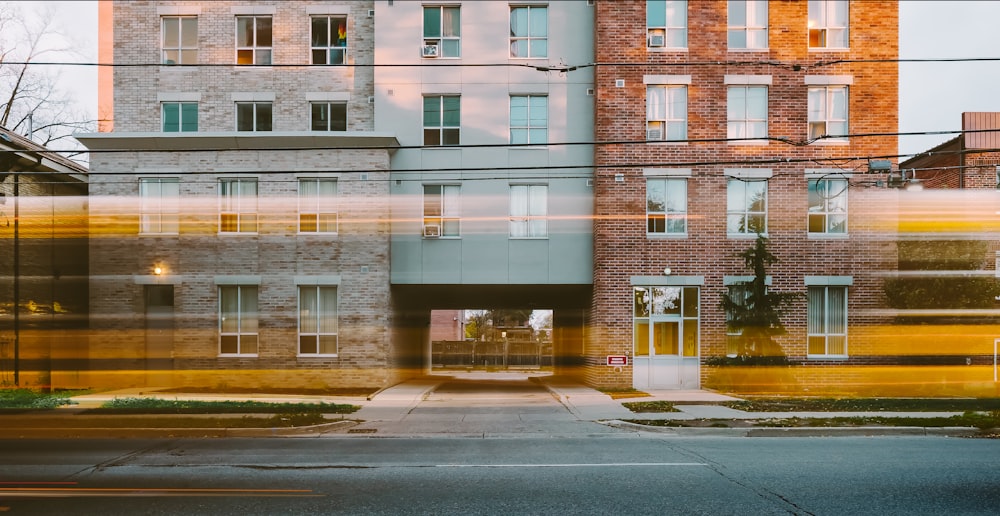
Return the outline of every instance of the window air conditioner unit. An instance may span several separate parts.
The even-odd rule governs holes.
[[[423,236],[426,238],[436,238],[440,236],[440,226],[432,224],[425,224],[423,227]]]
[[[646,132],[646,140],[662,140],[662,130],[658,129],[648,129]]]
[[[648,39],[648,47],[665,47],[665,36],[662,34],[651,34]]]
[[[439,53],[439,45],[423,45],[421,52],[422,57],[427,58],[434,58],[438,57]]]

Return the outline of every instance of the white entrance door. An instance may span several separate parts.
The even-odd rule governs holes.
[[[694,287],[636,287],[635,293],[633,368],[633,386],[637,389],[665,389],[698,388],[698,289]]]

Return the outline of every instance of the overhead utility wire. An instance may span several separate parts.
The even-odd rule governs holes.
[[[572,65],[563,63],[546,65],[526,63],[472,63],[455,60],[423,60],[413,63],[350,63],[337,65],[302,63],[242,64],[228,63],[163,64],[159,62],[141,63],[116,63],[49,61],[8,61],[4,63],[16,66],[73,66],[127,68],[157,67],[170,68],[228,67],[233,68],[342,68],[377,67],[395,68],[418,67],[503,67],[528,68],[540,71],[568,72],[580,69],[607,66],[632,67],[669,66],[690,67],[713,66],[754,66],[765,65],[790,69],[795,71],[826,67],[841,64],[945,63],[954,62],[1000,62],[1000,57],[960,57],[958,58],[903,58],[881,59],[842,59],[809,63],[786,62],[773,60],[731,61],[699,61],[679,62],[631,61],[591,62]]]
[[[365,146],[361,145],[332,147],[324,146],[280,147],[262,147],[250,149],[227,147],[208,147],[189,149],[164,148],[128,149],[89,149],[85,151],[78,150],[50,149],[35,152],[67,153],[80,154],[86,153],[93,154],[136,152],[159,153],[192,152],[262,151],[357,150],[387,150],[391,151],[422,149],[529,148],[539,148],[565,146],[642,145],[665,143],[731,143],[765,141],[773,141],[799,147],[805,147],[822,140],[879,137],[910,136],[927,136],[1000,132],[1000,128],[994,129],[872,133],[857,133],[841,135],[824,135],[816,138],[801,140],[794,140],[787,137],[702,138],[679,140],[616,140],[514,144],[506,143],[449,145],[445,146],[408,145],[390,146]],[[192,132],[188,133],[161,133],[165,139],[177,137],[197,137],[206,133]],[[318,136],[336,136],[337,133],[302,131],[303,137]],[[247,132],[242,134],[249,136],[268,136],[269,132]],[[365,134],[376,135],[373,131],[357,131],[353,134]],[[23,152],[10,149],[0,149],[0,152]],[[898,156],[913,156],[928,153],[924,151],[916,154],[907,154]],[[111,132],[99,134],[129,134]],[[226,133],[226,137],[231,137],[233,133]]]

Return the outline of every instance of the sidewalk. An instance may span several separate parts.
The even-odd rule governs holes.
[[[594,389],[556,377],[526,374],[473,373],[449,375],[432,375],[404,382],[368,396],[316,396],[312,395],[163,393],[153,389],[128,389],[73,397],[78,404],[45,412],[0,415],[0,438],[64,436],[68,437],[269,436],[356,437],[451,437],[636,436],[651,433],[682,435],[781,436],[834,435],[975,435],[978,430],[966,428],[935,429],[916,427],[814,428],[701,428],[656,427],[629,423],[625,420],[684,420],[707,419],[741,420],[798,418],[869,417],[950,417],[960,412],[743,412],[717,404],[738,398],[703,390],[649,391],[650,396],[616,400]],[[255,401],[277,403],[331,403],[359,405],[363,408],[352,414],[329,416],[332,422],[312,427],[261,429],[168,429],[101,428],[102,422],[133,416],[80,415],[87,409],[96,408],[108,400],[126,397],[153,397],[163,399],[213,401]],[[658,413],[633,413],[622,406],[623,401],[672,401],[680,412]],[[95,426],[61,433],[61,422],[70,416],[78,427],[84,418]],[[240,414],[183,415],[185,418],[221,419],[244,416]]]

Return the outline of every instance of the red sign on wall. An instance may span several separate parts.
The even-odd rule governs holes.
[[[624,355],[608,355],[607,358],[607,366],[624,366],[628,365],[628,357]]]

